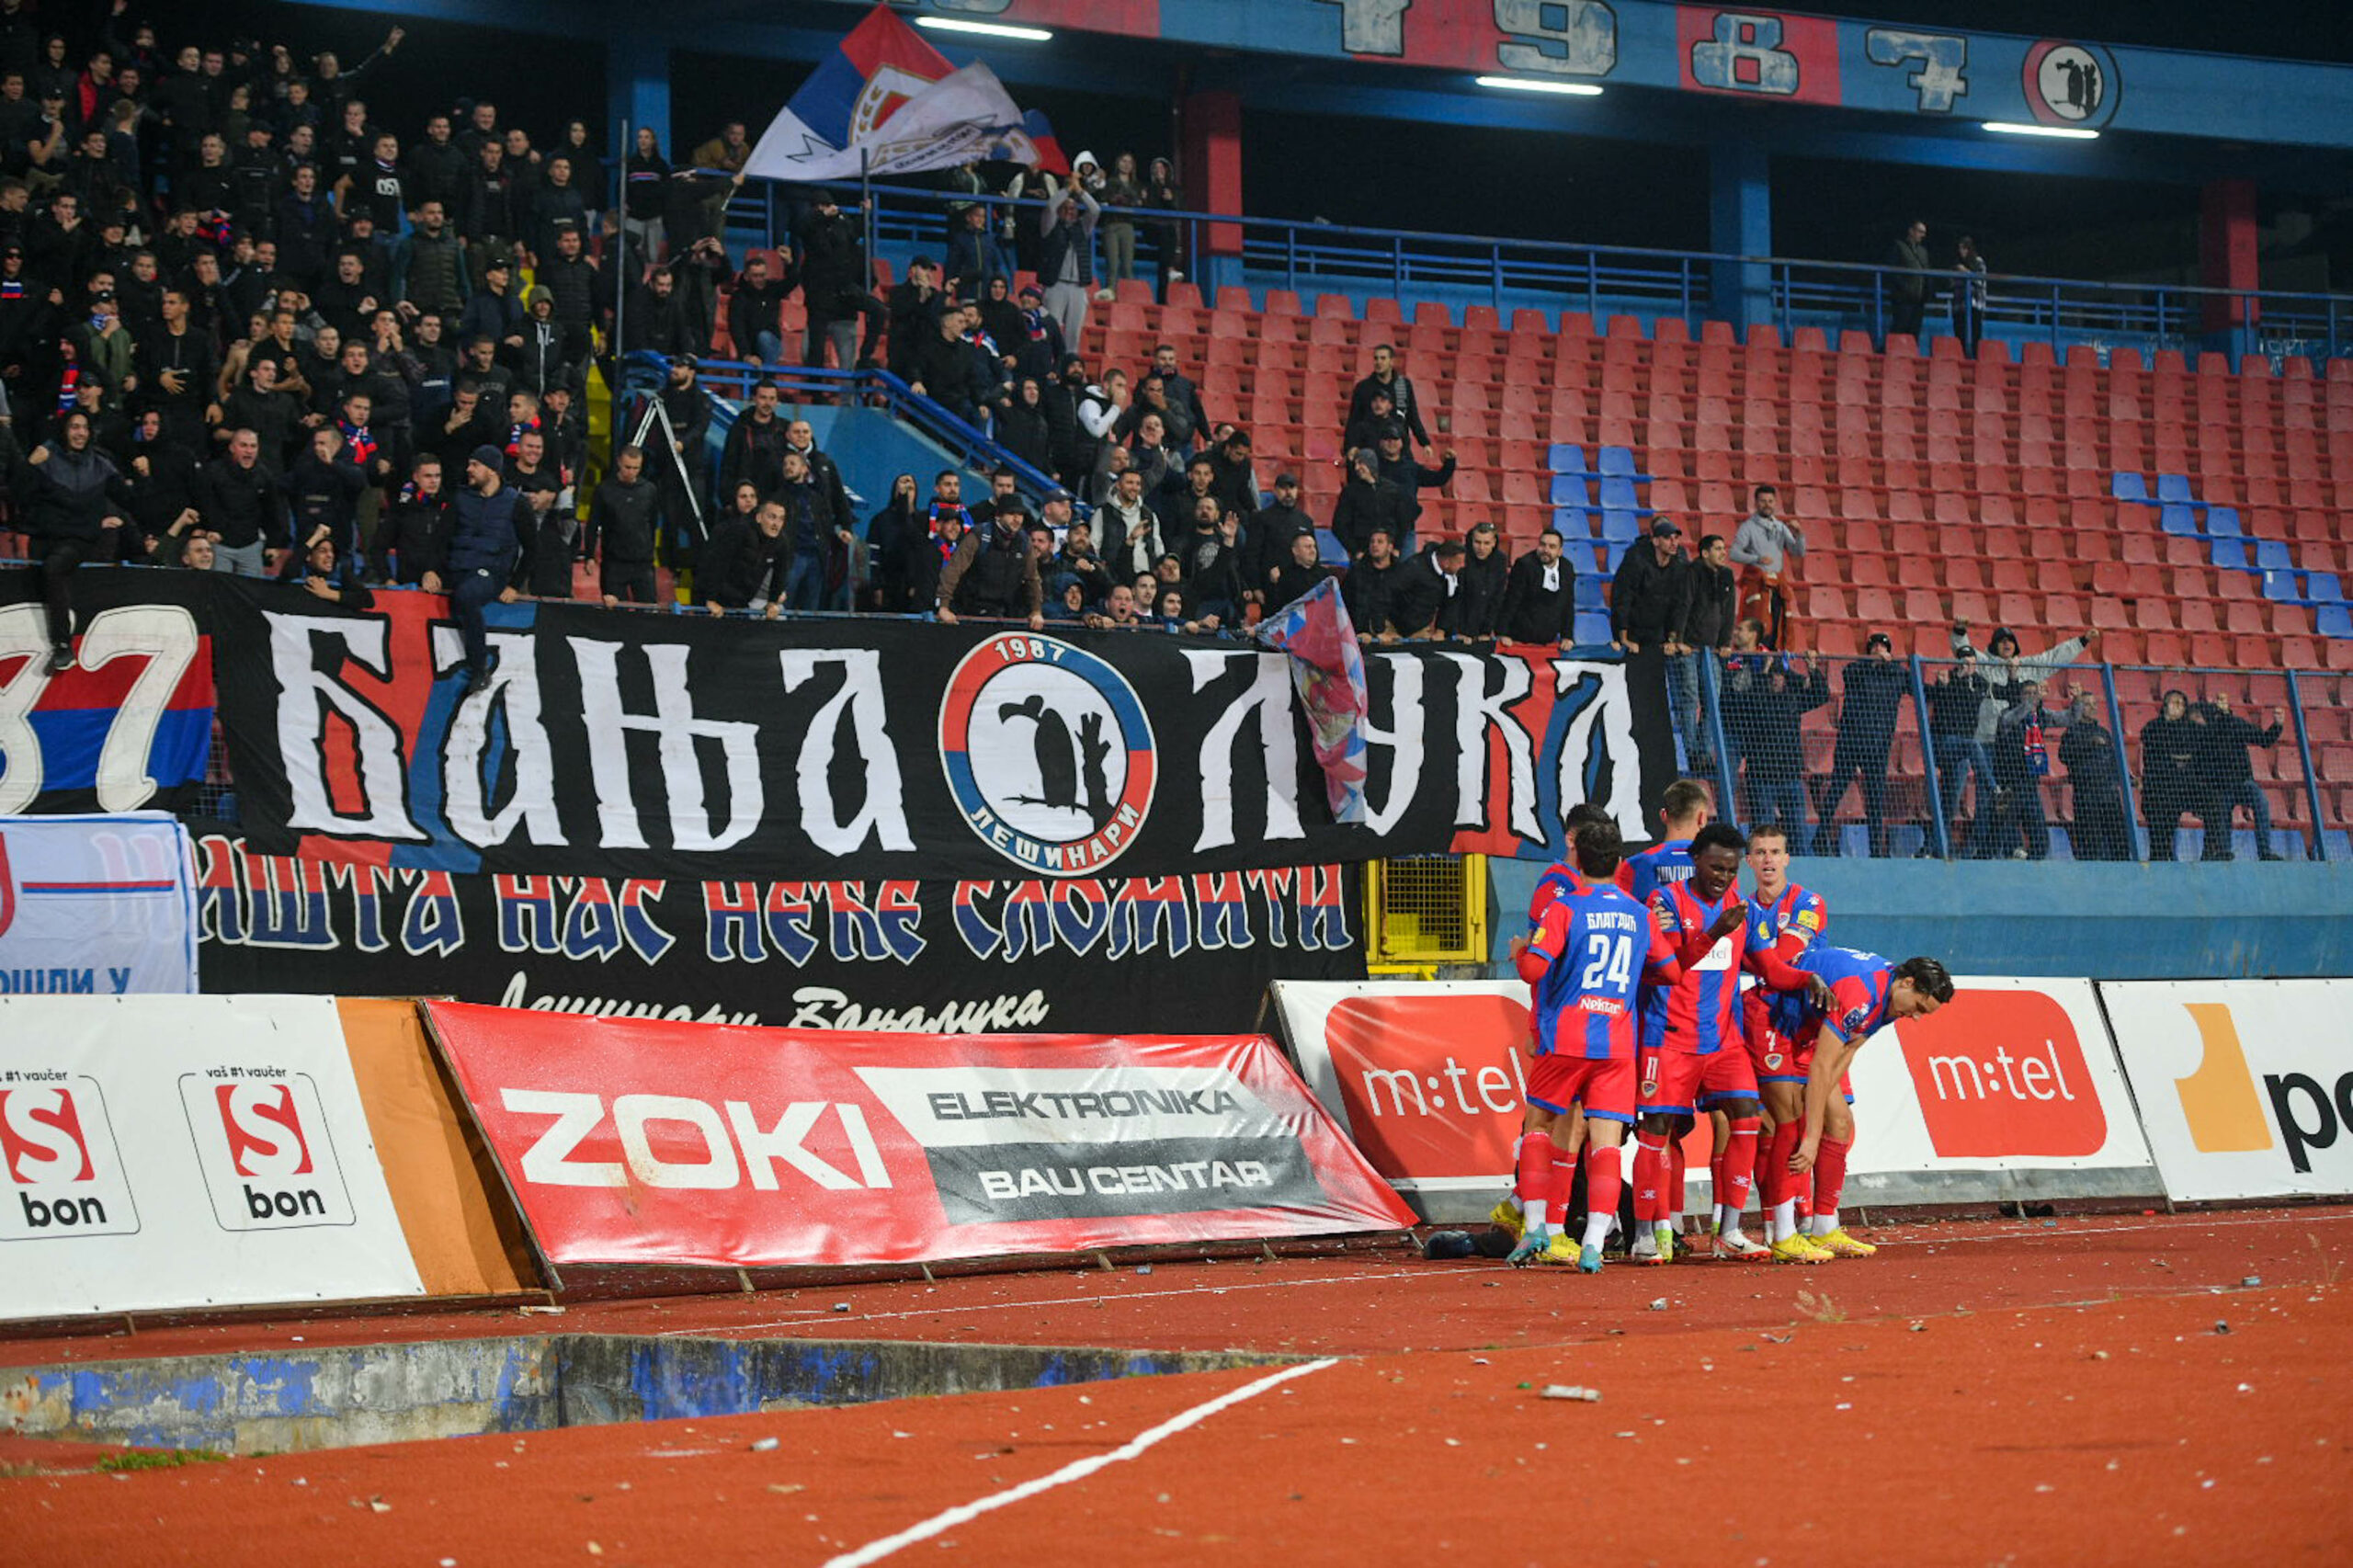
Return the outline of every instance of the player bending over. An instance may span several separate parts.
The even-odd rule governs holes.
[[[1613,885],[1623,845],[1616,826],[1601,821],[1578,827],[1574,841],[1578,875],[1562,887],[1517,960],[1520,974],[1531,983],[1537,1028],[1516,1170],[1524,1229],[1507,1261],[1518,1267],[1554,1256],[1551,1224],[1565,1218],[1569,1183],[1557,1176],[1555,1131],[1581,1101],[1585,1117],[1587,1217],[1577,1267],[1597,1273],[1621,1178],[1619,1145],[1633,1117],[1636,981],[1646,963],[1670,973],[1675,964],[1643,907]]]
[[[1773,1155],[1786,1153],[1786,1169],[1795,1175],[1813,1172],[1814,1200],[1810,1240],[1813,1247],[1836,1256],[1869,1256],[1877,1250],[1844,1232],[1837,1211],[1854,1122],[1838,1087],[1862,1042],[1896,1018],[1925,1017],[1952,999],[1955,987],[1943,963],[1929,957],[1915,957],[1894,964],[1879,955],[1834,946],[1817,942],[1794,966],[1825,983],[1832,996],[1826,1005],[1816,995],[1802,999],[1802,1018],[1790,1041],[1803,1078],[1803,1105],[1799,1116],[1777,1128]],[[1794,1197],[1785,1197],[1773,1210],[1774,1255],[1794,1261],[1820,1261],[1784,1243],[1798,1239]]]

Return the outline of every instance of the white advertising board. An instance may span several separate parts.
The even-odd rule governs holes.
[[[2353,979],[2101,983],[2098,988],[2167,1195],[2181,1201],[2353,1192]]]
[[[0,1319],[424,1294],[384,1179],[331,998],[291,996],[5,996],[0,1006]]]

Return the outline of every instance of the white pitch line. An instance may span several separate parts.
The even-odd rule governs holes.
[[[1027,1300],[849,1315],[831,1316],[834,1323],[851,1324],[995,1311],[1068,1305],[1113,1303],[1201,1294],[1221,1294],[1268,1290],[1303,1288],[1377,1279],[1419,1280],[1487,1272],[1474,1267],[1387,1272],[1370,1272],[1313,1279],[1269,1281],[1237,1285],[1207,1285],[1165,1290],[1108,1293],[1081,1297]],[[772,1327],[798,1326],[811,1320],[805,1312],[793,1318],[766,1322],[665,1331],[654,1337],[734,1335]]]
[[[2090,1235],[2103,1235],[2163,1230],[2175,1231],[2200,1227],[2214,1229],[2353,1220],[2353,1210],[2325,1213],[2304,1213],[2283,1211],[2245,1218],[2203,1220],[2196,1214],[2180,1214],[2161,1221],[2051,1229],[2047,1239],[2060,1240]],[[1963,1235],[1937,1234],[1901,1238],[1891,1237],[1876,1244],[1882,1246],[1942,1245],[1961,1243],[1978,1244],[2030,1239],[2045,1235],[2040,1230],[2030,1234],[2009,1228],[1990,1233]]]
[[[1338,1358],[1324,1358],[1282,1369],[1188,1409],[1141,1434],[1119,1449],[1074,1461],[1055,1471],[969,1503],[947,1509],[908,1528],[829,1560],[824,1568],[863,1568],[912,1545],[1003,1507],[1085,1478],[1112,1464],[1134,1460],[1157,1444],[1281,1383],[1336,1365]]]

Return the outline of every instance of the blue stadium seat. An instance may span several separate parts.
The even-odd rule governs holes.
[[[1575,609],[1606,612],[1607,607],[1604,597],[1604,585],[1598,577],[1588,572],[1578,575],[1574,582],[1573,600]]]
[[[2304,597],[2298,574],[2290,571],[2266,571],[2261,576],[2261,589],[2266,597],[2278,602],[2293,603],[2303,602]]]
[[[2245,540],[2239,539],[2223,539],[2211,541],[2211,559],[2214,567],[2249,573],[2256,569],[2249,561]]]
[[[1631,541],[1616,540],[1606,540],[1602,541],[1606,555],[1603,569],[1613,577],[1622,563],[1625,554],[1631,547]],[[1583,570],[1583,556],[1578,559],[1578,566]]]
[[[2288,571],[2293,569],[2294,562],[2289,547],[2284,541],[2273,540],[2257,540],[2253,541],[2256,569],[2262,571]]]
[[[2336,638],[2353,639],[2353,611],[2341,604],[2321,604],[2314,607],[2314,626],[2319,634]]]
[[[1590,498],[1583,475],[1557,472],[1551,481],[1550,500],[1554,506],[1586,507],[1590,506]]]
[[[1604,509],[1649,515],[1650,509],[1642,506],[1634,479],[1624,476],[1607,476],[1601,479],[1599,503]]]
[[[1635,468],[1631,449],[1612,446],[1601,448],[1599,473],[1605,477],[1619,477],[1646,482],[1652,477]]]
[[[1563,506],[1553,509],[1551,525],[1563,535],[1564,543],[1592,542],[1599,514],[1591,507]]]
[[[2323,572],[2308,572],[2303,574],[2303,598],[2313,603],[2345,603],[2346,596],[2337,574]]]
[[[1609,617],[1604,612],[1580,610],[1574,615],[1574,632],[1575,641],[1580,644],[1605,645],[1611,641]]]
[[[1349,560],[1346,548],[1331,529],[1320,527],[1315,529],[1318,545],[1318,563],[1329,566],[1346,566]]]
[[[2181,537],[2195,538],[2201,536],[2193,506],[2186,504],[2165,504],[2159,507],[2159,522],[2163,532]]]
[[[2240,517],[2235,508],[2217,506],[2204,508],[2204,529],[2210,535],[2238,535],[2242,533]]]
[[[1549,447],[1548,466],[1553,473],[1588,475],[1595,472],[1587,466],[1583,448],[1575,444],[1557,443]]]
[[[2160,503],[2192,503],[2195,499],[2189,479],[2182,474],[2162,473],[2158,477],[2156,498]]]
[[[1607,509],[1599,513],[1600,522],[1599,538],[1606,542],[1621,547],[1634,543],[1642,535],[1641,518],[1632,511]]]
[[[2118,472],[2113,476],[2112,494],[2115,499],[2125,502],[2146,503],[2150,500],[2144,477],[2138,472]]]

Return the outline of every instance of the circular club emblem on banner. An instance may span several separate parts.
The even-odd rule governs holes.
[[[1088,875],[1118,858],[1139,835],[1154,798],[1156,761],[1153,733],[1141,701],[1129,682],[1107,662],[1070,643],[1029,633],[992,638],[971,651],[956,666],[940,715],[940,747],[946,780],[965,821],[981,838],[1023,869],[1043,875]]]
[[[2022,85],[2028,108],[2038,122],[2050,125],[2095,127],[2106,124],[2112,116],[2120,87],[2112,58],[2105,49],[2066,40],[2046,40],[2031,45],[2024,59]]]

